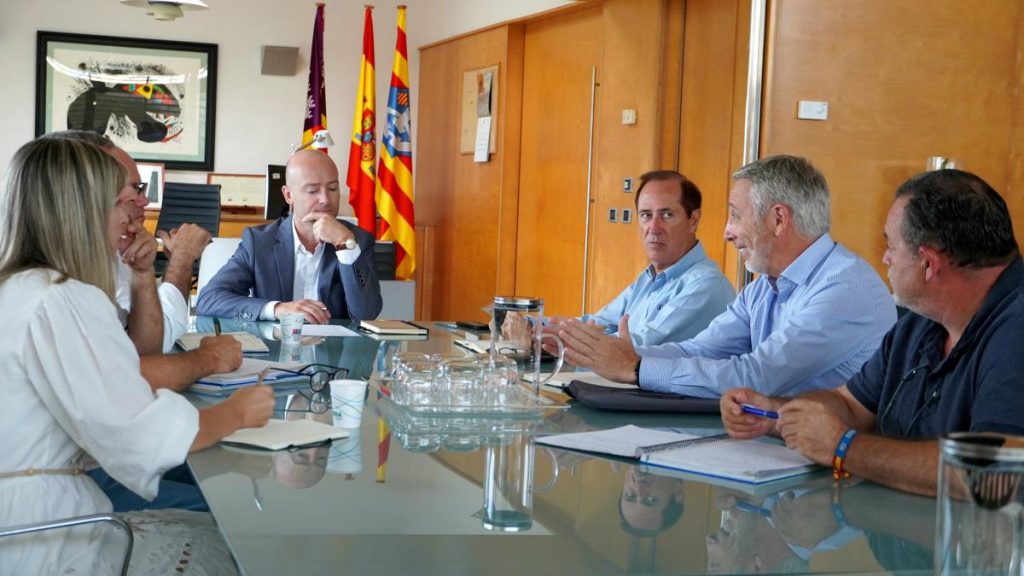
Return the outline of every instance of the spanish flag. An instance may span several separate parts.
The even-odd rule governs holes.
[[[376,152],[375,147],[375,75],[372,6],[366,5],[365,13],[363,43],[358,90],[357,94],[346,183],[350,190],[349,202],[358,220],[358,226],[376,236],[375,175]]]

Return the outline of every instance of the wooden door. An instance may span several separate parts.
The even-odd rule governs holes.
[[[521,146],[515,282],[515,290],[518,295],[543,297],[546,301],[545,312],[549,315],[577,315],[582,313],[586,230],[589,138],[590,134],[592,71],[600,62],[602,39],[602,8],[594,8],[526,25],[524,48]]]

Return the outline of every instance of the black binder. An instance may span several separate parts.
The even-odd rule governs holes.
[[[719,399],[703,399],[672,394],[646,391],[638,389],[627,389],[613,388],[572,380],[565,389],[568,394],[585,406],[599,410],[643,412],[698,413],[718,414],[720,410]]]

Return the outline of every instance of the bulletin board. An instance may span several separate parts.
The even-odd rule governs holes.
[[[265,202],[266,186],[266,176],[258,174],[242,174],[208,173],[207,178],[207,184],[221,184],[221,205],[227,207],[263,207]]]
[[[467,154],[473,154],[476,135],[477,119],[484,110],[480,106],[483,100],[489,95],[489,112],[492,118],[497,119],[497,107],[499,90],[498,79],[499,67],[496,65],[464,72],[461,97],[460,153]],[[496,149],[497,120],[492,123],[489,144],[489,152],[494,153]],[[491,82],[489,94],[483,88],[483,77],[486,72],[491,72]]]

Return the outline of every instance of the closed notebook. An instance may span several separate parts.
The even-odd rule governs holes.
[[[304,419],[288,420],[270,419],[266,425],[258,428],[252,428],[240,429],[221,440],[225,443],[246,445],[271,450],[279,450],[291,447],[298,447],[325,442],[333,439],[344,438],[349,435],[347,431],[320,422]]]
[[[226,332],[221,335],[233,336],[241,344],[243,353],[265,353],[269,352],[269,348],[263,340],[256,335],[246,332]],[[190,332],[182,335],[177,341],[178,346],[187,351],[191,351],[199,348],[201,340],[206,337],[215,335],[212,333],[198,333]]]
[[[428,329],[422,326],[407,321],[397,320],[362,320],[360,323],[360,328],[369,332],[381,334],[427,335]]]
[[[593,432],[562,434],[537,438],[537,443],[564,448],[607,454],[636,459],[651,466],[658,466],[704,476],[757,484],[809,473],[820,467],[774,439],[735,440],[724,434],[703,437],[666,430],[647,429],[629,425],[618,428]]]

